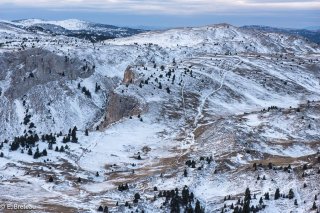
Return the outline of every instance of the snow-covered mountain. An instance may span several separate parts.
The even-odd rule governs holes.
[[[42,212],[93,212],[106,206],[110,212],[219,212],[248,212],[248,203],[252,212],[316,212],[320,202],[314,198],[320,194],[319,172],[320,81],[320,46],[303,38],[285,34],[236,27],[226,24],[222,24],[202,27],[143,32],[129,37],[93,42],[59,33],[47,33],[41,30],[29,30],[33,26],[53,25],[64,30],[85,30],[88,23],[79,21],[47,22],[39,20],[26,20],[0,23],[0,127],[2,159],[0,158],[1,199],[9,203],[25,203]]]
[[[270,27],[266,26],[261,26],[253,25],[251,26],[243,26],[242,28],[246,29],[259,30],[259,31],[272,32],[283,33],[291,35],[300,36],[304,37],[311,41],[312,42],[316,42],[314,43],[320,44],[320,28],[314,27],[315,28],[305,29],[298,29],[284,28],[286,29]]]
[[[54,35],[63,35],[71,37],[75,37],[92,41],[93,42],[101,41],[102,40],[130,36],[139,33],[143,32],[146,30],[135,29],[115,26],[111,25],[101,24],[83,21],[75,19],[71,19],[58,21],[49,21],[38,19],[24,19],[26,20],[6,21],[0,21],[1,24],[5,24],[21,28],[34,33],[44,33]]]

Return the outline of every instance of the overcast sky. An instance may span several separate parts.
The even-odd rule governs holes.
[[[195,26],[226,22],[235,25],[250,25],[255,24],[282,27],[301,28],[313,26],[320,26],[320,0],[215,0],[110,0],[0,0],[0,19],[13,20],[31,18],[39,18],[49,20],[59,20],[73,18],[96,22],[125,26],[145,26],[164,27]]]

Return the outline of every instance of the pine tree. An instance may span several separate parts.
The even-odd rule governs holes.
[[[106,206],[105,205],[103,212],[105,213],[109,213],[108,207]]]
[[[202,213],[203,212],[201,207],[200,204],[199,200],[196,201],[195,209],[195,213]]]
[[[99,86],[97,82],[95,86],[95,91],[96,93],[101,89],[100,84]]]
[[[260,197],[259,204],[262,205],[263,203],[263,199],[264,198]]]
[[[38,146],[36,150],[36,151],[33,156],[34,159],[36,159],[40,157],[40,154]]]
[[[103,207],[101,206],[99,206],[97,211],[99,212],[103,212]]]
[[[251,197],[250,190],[251,189],[247,188],[246,187],[245,196],[244,200],[251,200]]]
[[[314,200],[312,208],[313,210],[317,209],[316,202]]]
[[[294,205],[298,205],[297,200],[296,198],[294,201]]]
[[[250,203],[251,197],[249,188],[247,188],[245,192],[245,195],[243,207],[243,213],[250,213]]]
[[[85,136],[88,136],[89,135],[88,130],[87,128],[85,131]]]
[[[294,197],[294,193],[292,189],[290,189],[289,192],[288,197],[289,199],[293,199]]]
[[[77,127],[75,126],[72,131],[71,134],[72,140],[71,138],[72,142],[76,143],[77,141],[78,143],[78,138],[76,136]]]
[[[94,176],[99,177],[99,172],[96,172],[96,175]]]
[[[137,203],[140,198],[140,194],[138,193],[137,192],[134,196],[134,201],[132,202]]]
[[[53,182],[53,177],[51,175],[49,178],[49,182]]]
[[[33,149],[29,148],[28,153],[28,155],[33,155],[32,150]]]
[[[185,168],[184,173],[184,177],[187,177],[188,173],[187,175],[187,170]]]
[[[183,190],[182,188],[182,201],[184,205],[187,205],[190,200],[189,190],[187,186],[184,186]]]
[[[269,193],[267,191],[264,195],[266,200],[269,200]]]
[[[0,154],[1,159],[3,156],[4,158],[4,155],[2,151]]]
[[[44,156],[47,156],[47,152],[45,148],[42,152],[43,157]]]
[[[276,190],[274,199],[276,200],[280,198],[280,191],[278,187]]]

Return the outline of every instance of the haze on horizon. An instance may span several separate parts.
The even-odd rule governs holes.
[[[320,0],[211,0],[164,0],[160,1],[152,0],[93,0],[89,1],[81,0],[0,0],[0,19],[11,20],[37,18],[48,20],[58,20],[74,18],[89,21],[122,26],[137,27],[141,26],[163,28],[204,25],[224,22],[239,26],[246,25],[265,25],[278,27],[299,28],[304,28],[314,26],[320,26]]]

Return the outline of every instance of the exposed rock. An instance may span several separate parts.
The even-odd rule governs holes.
[[[130,66],[128,66],[124,73],[123,83],[126,84],[134,83],[135,78],[135,74],[133,70],[132,70]]]
[[[79,77],[82,78],[88,78],[94,71],[93,66],[86,62],[81,61],[78,59],[71,59],[67,57],[57,55],[49,51],[41,49],[28,49],[30,50],[12,53],[6,53],[0,56],[0,60],[1,62],[0,69],[8,72],[11,71],[11,85],[5,92],[5,96],[11,100],[23,96],[30,88],[53,81],[66,80],[73,80]],[[3,73],[0,77],[3,80],[8,73]]]
[[[112,92],[109,97],[108,102],[106,108],[107,109],[105,115],[104,119],[100,125],[99,124],[99,129],[107,127],[108,125],[118,121],[123,118],[127,117],[141,113],[143,107],[141,107],[141,106],[136,98],[129,96],[123,96],[118,94],[114,92]]]

